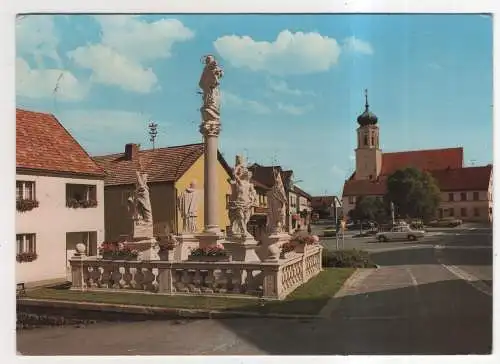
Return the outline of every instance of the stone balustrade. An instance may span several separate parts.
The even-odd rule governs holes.
[[[313,277],[321,271],[321,246],[311,246],[302,253],[298,253],[276,262],[263,262],[253,263],[232,261],[226,262],[172,261],[150,261],[106,260],[96,257],[90,257],[83,255],[76,255],[70,260],[72,272],[72,290],[102,291],[120,291],[164,294],[199,295],[249,296],[260,297],[267,299],[282,299]]]

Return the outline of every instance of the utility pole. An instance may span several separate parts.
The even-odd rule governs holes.
[[[158,124],[153,121],[151,121],[148,126],[149,130],[150,142],[152,143],[153,149],[154,151],[155,147],[155,142],[158,132],[157,130]]]

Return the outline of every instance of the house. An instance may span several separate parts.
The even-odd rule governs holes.
[[[87,254],[96,255],[97,243],[104,239],[104,172],[92,159],[56,118],[53,114],[17,109],[16,114],[16,277],[17,283],[33,284],[48,281],[66,279],[69,275],[69,259],[74,255],[76,244],[83,243],[87,246]]]
[[[255,163],[248,167],[253,174],[253,178],[269,188],[271,188],[274,184],[274,179],[273,170],[277,170],[280,172],[282,181],[287,195],[288,205],[287,203],[286,213],[287,217],[285,229],[289,232],[293,232],[293,230],[297,228],[300,223],[300,207],[297,190],[294,185],[293,180],[293,170],[283,170],[281,166],[263,166]],[[302,196],[302,200],[304,204],[304,198],[306,199],[309,197]],[[299,189],[303,196],[305,192]]]
[[[330,196],[324,195],[326,196],[313,196],[311,199],[312,212],[317,214],[321,219],[333,219],[335,216],[335,210],[334,212],[335,205],[335,201],[338,196]]]
[[[295,194],[297,199],[296,202],[297,209],[297,213],[294,220],[297,220],[297,226],[299,225],[304,228],[308,226],[311,222],[312,206],[312,196],[296,185],[293,185],[293,191]]]
[[[178,208],[178,198],[192,181],[196,181],[198,189],[202,195],[204,188],[204,147],[202,143],[144,150],[140,150],[139,145],[130,143],[125,146],[123,153],[94,157],[95,162],[106,172],[104,192],[106,241],[115,241],[123,236],[129,236],[132,232],[133,225],[128,208],[128,199],[135,189],[136,177],[135,173],[139,168],[139,163],[148,175],[148,184],[150,188],[150,196],[155,236],[161,236],[170,233],[182,233],[182,221],[180,212]],[[231,169],[220,153],[217,154],[219,163],[217,168],[219,194],[218,205],[219,210],[218,219],[219,225],[222,230],[226,229],[229,223],[227,211],[227,201],[230,194],[230,185]],[[204,216],[203,197],[199,198],[197,227],[200,232],[204,229]]]
[[[356,160],[356,170],[344,184],[343,195],[343,205],[345,214],[355,207],[357,197],[365,196],[373,196],[381,198],[387,192],[387,177],[397,170],[409,167],[413,167],[423,171],[428,171],[435,179],[441,191],[441,202],[437,212],[437,218],[450,217],[460,218],[465,221],[491,222],[493,202],[492,195],[493,176],[492,165],[467,167],[464,166],[462,147],[385,153],[380,149],[378,119],[369,109],[368,100],[366,95],[365,112],[358,117]]]
[[[267,193],[270,189],[270,187],[252,177],[252,182],[256,191],[258,198],[258,205],[254,207],[247,227],[248,231],[252,234],[257,241],[262,241],[262,239],[267,233],[267,215],[268,211],[267,198]]]

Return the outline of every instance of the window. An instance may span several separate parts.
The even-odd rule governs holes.
[[[477,208],[474,208],[474,216],[476,217],[480,216],[480,213],[479,208],[475,207]]]
[[[375,138],[373,135],[371,138],[371,146],[375,146]]]
[[[66,184],[66,199],[68,207],[93,207],[97,206],[96,185],[76,184]]]
[[[35,200],[35,182],[31,181],[16,181],[16,200]]]
[[[368,135],[364,135],[364,146],[367,146],[368,144]]]
[[[454,194],[453,193],[449,193],[448,196],[448,200],[450,201],[454,201]]]
[[[461,202],[462,201],[466,201],[467,199],[467,193],[465,192],[464,192],[460,193]]]
[[[36,253],[36,234],[17,234],[16,237],[17,246],[16,250],[17,254],[28,253]]]
[[[474,201],[478,201],[479,199],[479,192],[473,192],[473,199]]]
[[[354,196],[349,196],[348,198],[348,202],[349,204],[353,204],[355,203],[355,199]]]
[[[449,216],[452,217],[454,216],[454,208],[450,208],[449,211]]]
[[[467,209],[465,208],[461,208],[461,215],[462,217],[466,217],[467,215]]]

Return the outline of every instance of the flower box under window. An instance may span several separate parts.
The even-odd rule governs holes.
[[[16,234],[16,241],[17,245],[16,258],[17,262],[22,263],[27,262],[31,262],[37,259],[38,256],[36,252],[36,234]]]
[[[92,208],[98,206],[97,198],[96,194],[97,190],[95,185],[76,184],[66,184],[66,206],[70,208]]]
[[[35,181],[16,181],[16,210],[22,212],[26,212],[38,207],[40,203],[36,200],[35,193]]]

